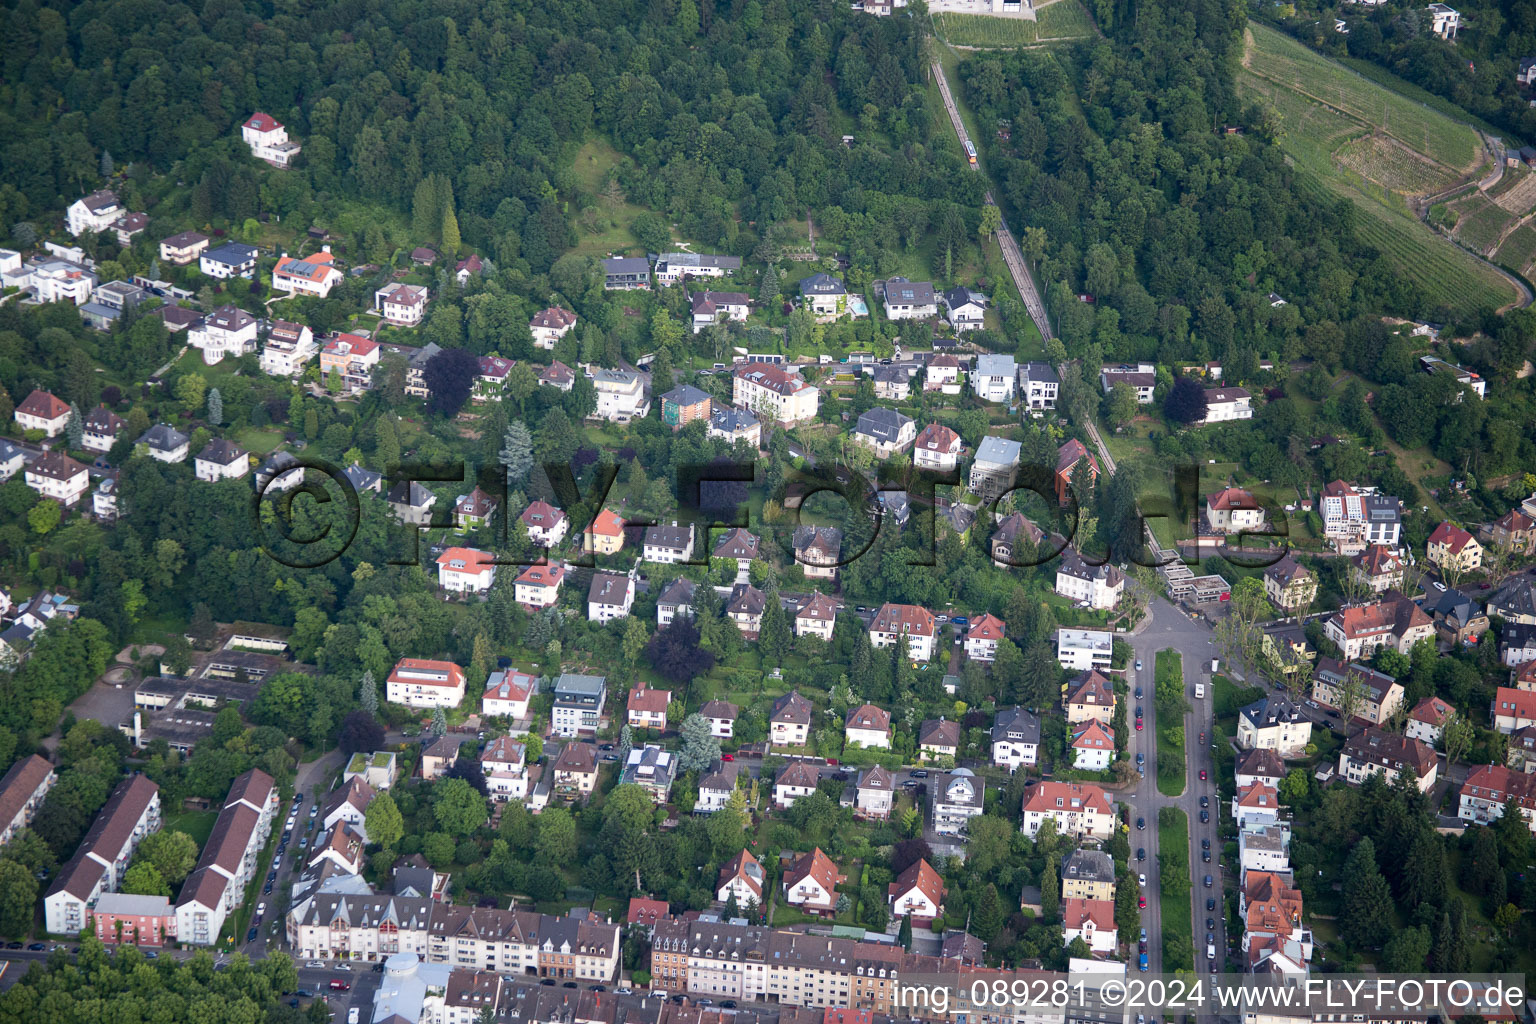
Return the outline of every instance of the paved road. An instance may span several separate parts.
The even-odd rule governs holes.
[[[1155,863],[1157,809],[1172,804],[1185,812],[1189,823],[1189,860],[1192,883],[1191,909],[1197,968],[1205,966],[1205,919],[1214,918],[1213,938],[1218,954],[1217,967],[1223,966],[1226,941],[1223,917],[1221,846],[1218,832],[1220,819],[1219,799],[1210,743],[1213,735],[1213,698],[1208,688],[1205,700],[1192,697],[1195,682],[1209,682],[1209,660],[1216,656],[1212,631],[1163,599],[1154,597],[1149,608],[1150,623],[1131,639],[1136,658],[1144,665],[1137,681],[1144,687],[1145,732],[1135,734],[1137,743],[1146,743],[1149,751],[1155,735],[1154,677],[1156,652],[1172,647],[1182,655],[1185,697],[1191,709],[1186,713],[1186,785],[1182,796],[1165,798],[1158,793],[1152,771],[1141,781],[1132,800],[1132,817],[1143,816],[1147,821],[1147,832],[1133,835],[1133,845],[1148,845],[1149,913],[1155,905],[1157,878]],[[1148,920],[1149,939],[1161,940],[1161,919],[1151,914]],[[1151,968],[1160,970],[1160,941],[1152,941]],[[1212,861],[1208,864],[1202,861],[1201,838],[1210,840]],[[1216,898],[1216,911],[1206,911],[1206,898]],[[1208,891],[1202,880],[1209,873],[1216,884]],[[1210,823],[1200,823],[1201,809],[1209,811]],[[1201,796],[1208,798],[1209,808],[1200,808]],[[1148,844],[1137,844],[1137,835],[1147,837]],[[1201,731],[1207,736],[1204,745],[1198,741]],[[1202,768],[1208,775],[1204,781],[1198,777]]]
[[[1036,286],[1004,216],[997,232],[1000,249],[1007,267],[1031,317],[1040,331],[1044,340],[1052,337],[1049,319]],[[968,137],[940,62],[934,61],[932,70],[954,130],[963,147]],[[996,206],[990,188],[985,195],[986,204]],[[973,170],[981,172],[979,161],[971,165]]]

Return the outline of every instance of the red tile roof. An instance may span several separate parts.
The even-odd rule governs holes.
[[[817,847],[812,852],[802,855],[784,876],[785,885],[792,888],[806,878],[812,878],[830,895],[835,899],[835,885],[846,880],[845,876],[838,872],[836,864]]]
[[[1428,538],[1428,545],[1447,544],[1449,552],[1454,555],[1459,553],[1474,539],[1469,532],[1447,521],[1441,523]]]
[[[1075,898],[1068,898],[1061,901],[1064,928],[1068,930],[1082,930],[1090,920],[1094,929],[1098,931],[1113,932],[1116,928],[1113,901]]]
[[[1261,508],[1256,498],[1248,491],[1236,488],[1227,488],[1207,496],[1208,505],[1211,509],[1222,510],[1257,510]]]
[[[1092,784],[1043,781],[1029,789],[1022,805],[1023,812],[1048,812],[1078,810],[1085,811],[1092,810],[1100,814],[1108,815],[1112,813],[1110,801],[1102,788]],[[1057,805],[1059,799],[1062,805]]]
[[[594,518],[587,528],[586,532],[594,535],[609,536],[622,536],[626,520],[621,516],[609,509],[603,508]]]
[[[447,549],[438,557],[437,562],[440,569],[453,573],[460,573],[468,575],[477,575],[486,567],[493,563],[495,557],[493,553],[465,547],[452,547]]]
[[[648,714],[660,714],[665,715],[672,696],[672,691],[645,688],[643,684],[630,692],[627,704],[627,711]]]
[[[638,924],[648,926],[654,926],[657,920],[670,916],[669,904],[665,901],[641,897],[632,897],[629,904],[627,923],[631,925]]]
[[[871,623],[870,631],[874,632],[895,634],[904,632],[910,636],[919,637],[932,637],[935,633],[935,621],[931,612],[920,606],[887,602],[881,606]]]
[[[942,878],[934,868],[924,859],[919,859],[900,874],[888,887],[888,897],[898,898],[915,887],[933,903],[935,907],[942,907],[945,890]]]
[[[890,713],[874,705],[866,703],[849,711],[845,720],[845,728],[854,729],[886,732],[889,731],[891,717]]]
[[[38,389],[32,391],[22,403],[16,407],[15,413],[29,415],[42,419],[52,420],[68,415],[70,411],[69,405],[49,392]]]
[[[283,127],[281,123],[271,116],[263,112],[257,111],[244,123],[243,127],[248,127],[260,132],[269,132]]]
[[[1003,621],[990,613],[985,613],[981,616],[973,620],[967,632],[967,639],[992,640],[1002,640],[1005,635],[1006,627]]]

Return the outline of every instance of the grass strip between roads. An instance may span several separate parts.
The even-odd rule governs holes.
[[[1158,813],[1158,896],[1161,915],[1164,972],[1193,970],[1194,956],[1191,899],[1192,881],[1189,868],[1189,843],[1188,818],[1183,810],[1175,807],[1162,807]]]
[[[1155,698],[1157,710],[1156,742],[1155,746],[1156,780],[1159,792],[1165,796],[1180,796],[1186,787],[1186,770],[1184,716],[1185,703],[1181,653],[1176,650],[1164,649],[1155,655]]]

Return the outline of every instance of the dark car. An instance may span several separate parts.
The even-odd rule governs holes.
[[[1207,888],[1211,888],[1213,884],[1213,877],[1208,874],[1204,876],[1204,886]]]
[[[1145,848],[1138,848],[1136,858],[1138,862],[1145,861]]]
[[[606,986],[598,984],[591,986],[591,991],[600,992],[607,992]]]
[[[556,984],[553,978],[545,978],[540,981],[540,985],[547,986],[553,986]]]
[[[375,973],[382,973],[384,969],[384,965],[381,961],[372,965],[372,971]]]
[[[1202,850],[1202,861],[1206,863],[1210,863],[1211,859],[1211,854],[1209,850]]]
[[[573,981],[566,981],[562,987],[569,989],[574,989],[580,987],[577,983]]]
[[[1210,850],[1210,839],[1207,837],[1202,837],[1201,846],[1203,850]]]
[[[1145,825],[1145,817],[1138,817],[1136,824],[1136,828],[1139,830],[1144,830],[1146,826]]]
[[[44,943],[38,942],[32,942],[26,948],[30,951],[45,951],[47,947]]]
[[[912,778],[924,778],[928,777],[929,773],[927,770],[913,770],[909,773]]]
[[[264,895],[270,895],[273,890],[273,883],[269,881],[264,885],[263,892]]]
[[[1135,690],[1135,698],[1139,700],[1143,698],[1143,692],[1142,687],[1138,686]]]
[[[305,988],[301,988],[296,991],[296,995],[305,998],[313,997],[313,992]]]
[[[724,1009],[734,1009],[737,1007],[737,1003],[733,1000],[723,1000],[720,1005]]]
[[[1200,813],[1200,819],[1201,823],[1209,823],[1210,818],[1208,810],[1202,810]]]
[[[246,939],[247,943],[255,941],[259,932],[259,928],[253,927],[248,930]]]
[[[1200,804],[1201,808],[1207,808],[1209,805],[1209,797],[1206,795],[1202,795],[1200,798]]]
[[[19,941],[12,941],[5,944],[5,949],[18,950],[23,948],[23,944]]]
[[[1212,897],[1208,897],[1206,903],[1206,908],[1208,912],[1213,912],[1215,909],[1215,899]]]
[[[154,960],[158,959],[159,955],[158,951],[150,950],[144,953],[145,960]]]
[[[1135,714],[1137,718],[1143,718],[1143,708],[1138,705],[1136,709]]]
[[[1213,931],[1215,926],[1213,918],[1208,917],[1206,921],[1206,926],[1209,931]]]

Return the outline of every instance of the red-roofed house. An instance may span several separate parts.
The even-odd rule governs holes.
[[[717,880],[717,898],[722,902],[727,902],[732,894],[736,895],[738,906],[744,908],[750,903],[762,904],[765,874],[760,863],[750,852],[744,850],[721,867]]]
[[[642,684],[630,692],[627,703],[627,724],[635,728],[655,729],[661,731],[667,729],[668,717],[668,706],[672,698],[672,691],[651,689]]]
[[[839,872],[836,865],[817,847],[812,852],[802,855],[784,875],[782,884],[787,902],[807,912],[820,915],[831,915],[835,910],[837,897],[836,885],[847,881],[846,876]]]
[[[1027,789],[1022,805],[1021,831],[1032,838],[1037,835],[1043,821],[1047,818],[1054,819],[1058,834],[1082,837],[1091,836],[1101,839],[1109,839],[1115,824],[1113,807],[1103,788],[1091,784],[1044,781]]]
[[[514,586],[515,600],[526,608],[535,609],[549,607],[555,604],[565,575],[565,568],[558,564],[528,565],[517,578]]]
[[[530,331],[533,337],[535,347],[546,350],[553,350],[557,342],[573,329],[578,320],[577,314],[559,307],[549,307],[535,315],[530,322]]]
[[[465,675],[457,665],[447,661],[406,658],[397,663],[387,680],[386,701],[412,707],[455,707],[461,703],[465,694]]]
[[[1239,788],[1233,797],[1231,806],[1232,814],[1240,829],[1246,827],[1250,823],[1261,825],[1277,823],[1281,819],[1282,810],[1276,789],[1261,782],[1255,782],[1248,786]]]
[[[513,670],[498,670],[490,674],[482,700],[482,714],[488,716],[502,716],[514,719],[527,718],[531,697],[537,690],[537,678],[527,673]]]
[[[1483,765],[1472,768],[1462,785],[1459,798],[1458,817],[1467,823],[1485,825],[1502,818],[1507,803],[1511,800],[1515,801],[1528,828],[1536,833],[1536,775],[1513,771],[1505,765]]]
[[[1256,530],[1264,524],[1264,511],[1254,496],[1248,491],[1229,487],[1207,496],[1207,521],[1212,530],[1222,533],[1233,533],[1245,530]]]
[[[878,649],[888,648],[896,644],[901,636],[907,636],[908,656],[913,662],[928,662],[934,655],[936,628],[933,614],[921,606],[892,603],[888,602],[880,607],[870,625],[869,634],[872,645]]]
[[[495,573],[494,557],[492,553],[465,547],[452,547],[447,549],[438,557],[439,585],[447,591],[465,593],[485,593],[492,587]]]
[[[1004,639],[1006,628],[1003,621],[990,613],[985,613],[979,617],[973,619],[965,637],[964,650],[968,659],[983,662],[991,662],[995,660],[999,643]]]
[[[472,276],[480,273],[484,268],[484,264],[481,258],[476,254],[472,254],[465,259],[460,261],[455,266],[455,277],[460,287],[466,285]]]
[[[930,423],[916,438],[913,451],[913,463],[916,467],[941,471],[953,470],[957,466],[962,443],[959,434],[950,428],[938,423]]]
[[[1114,735],[1110,728],[1097,719],[1089,719],[1073,731],[1070,740],[1070,746],[1073,752],[1074,766],[1079,769],[1100,771],[1108,769],[1115,756]]]
[[[626,923],[632,926],[637,925],[653,928],[658,920],[663,920],[670,916],[669,904],[665,901],[642,897],[631,897]]]
[[[1324,624],[1326,636],[1342,649],[1347,661],[1370,658],[1378,648],[1386,646],[1406,655],[1418,641],[1435,636],[1433,619],[1411,600],[1395,592],[1384,595],[1382,600],[1373,604],[1342,609],[1326,619]]]
[[[304,257],[291,257],[285,253],[278,260],[273,271],[273,289],[289,293],[326,297],[334,285],[341,282],[345,275],[335,266],[332,254],[327,246],[324,251]]]
[[[535,500],[528,505],[519,518],[527,528],[529,539],[534,543],[546,548],[551,548],[557,545],[564,539],[569,527],[569,520],[562,511],[540,500]]]
[[[413,327],[422,322],[430,291],[425,286],[408,284],[401,282],[393,282],[375,292],[375,309],[387,323],[398,326]]]
[[[1430,696],[1422,699],[1408,714],[1404,731],[1406,737],[1420,740],[1433,747],[1440,742],[1445,727],[1456,714],[1456,708],[1438,697]]]
[[[476,401],[501,401],[508,374],[515,365],[514,361],[503,357],[487,355],[478,357],[478,373],[474,388],[474,397]]]
[[[1497,548],[1507,551],[1529,551],[1536,545],[1536,518],[1519,508],[1508,511],[1491,526],[1490,536],[1492,544]]]
[[[594,518],[584,532],[583,545],[585,552],[592,554],[612,555],[623,549],[625,541],[625,519],[613,510],[603,508]]]
[[[919,859],[902,872],[888,887],[888,901],[893,917],[912,916],[914,927],[927,924],[942,915],[945,889],[941,875],[925,860]]]
[[[1498,687],[1490,712],[1490,717],[1494,727],[1498,732],[1509,734],[1536,724],[1536,692],[1509,687]]]
[[[1059,503],[1066,506],[1071,490],[1071,479],[1079,462],[1086,458],[1089,466],[1090,479],[1096,481],[1099,471],[1098,463],[1079,439],[1072,438],[1061,445],[1058,451],[1058,460],[1055,471],[1055,487]],[[1079,495],[1079,500],[1087,497]]]
[[[49,437],[56,437],[64,431],[70,415],[70,405],[48,392],[36,388],[14,410],[15,421],[22,430],[39,430]]]
[[[378,342],[355,334],[341,333],[326,341],[320,353],[320,366],[323,379],[338,381],[346,393],[353,393],[371,388],[373,369],[379,364],[382,353]]]
[[[284,126],[274,118],[263,112],[255,112],[241,127],[242,140],[250,147],[253,156],[275,166],[285,168],[291,165],[292,161],[301,150],[301,145],[291,141]]]
[[[1114,951],[1118,943],[1114,914],[1114,902],[1108,900],[1064,899],[1062,905],[1065,944],[1070,944],[1074,939],[1081,938],[1091,951],[1101,953],[1109,953]]]
[[[845,722],[845,743],[863,748],[876,749],[889,749],[891,740],[890,713],[874,705],[867,703],[848,711]]]
[[[1482,546],[1469,532],[1447,521],[1441,523],[1429,536],[1426,547],[1426,560],[1446,570],[1470,571],[1481,567]]]

